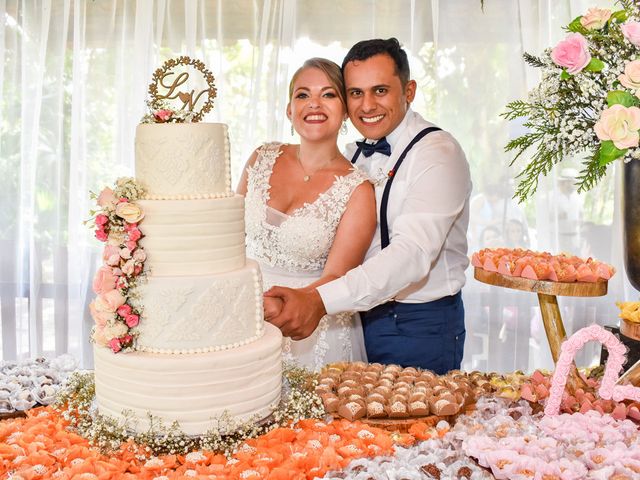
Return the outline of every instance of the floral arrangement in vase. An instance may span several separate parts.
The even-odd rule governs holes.
[[[619,0],[620,10],[592,8],[566,26],[567,36],[554,47],[546,49],[540,57],[525,53],[524,58],[527,64],[541,69],[541,81],[529,94],[527,100],[517,100],[508,104],[503,115],[508,120],[523,118],[527,132],[509,142],[504,150],[516,153],[511,165],[529,149],[532,153],[531,158],[518,176],[519,182],[514,196],[523,202],[536,191],[540,175],[548,174],[553,166],[570,156],[578,155],[583,157],[583,167],[577,179],[578,192],[592,189],[605,174],[608,166],[618,158],[626,162],[640,158],[640,7],[631,0]]]
[[[144,195],[144,189],[131,178],[124,177],[117,179],[115,189],[105,188],[97,195],[92,194],[98,205],[97,210],[90,212],[95,230],[95,237],[106,244],[102,256],[103,264],[97,271],[93,281],[93,291],[98,295],[90,305],[90,311],[95,323],[92,333],[92,341],[101,346],[108,346],[115,353],[120,351],[133,349],[137,326],[140,320],[141,308],[135,303],[135,288],[145,274],[144,267],[146,253],[138,243],[143,236],[138,226],[144,217],[144,213],[136,201]]]

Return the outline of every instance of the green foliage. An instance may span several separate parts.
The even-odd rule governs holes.
[[[591,58],[591,59],[589,63],[585,68],[587,70],[593,72],[599,72],[603,70],[605,65],[602,61],[596,58]]]
[[[582,17],[583,16],[578,16],[568,25],[567,29],[572,32],[577,33],[585,34],[588,32],[586,28],[582,25],[580,21]]]
[[[545,66],[546,65],[542,59],[541,58],[531,54],[527,52],[525,52],[522,56],[524,57],[523,58],[527,64],[533,67],[540,68]]]
[[[613,105],[618,104],[622,105],[626,107],[637,106],[640,102],[640,100],[635,96],[629,93],[624,91],[616,90],[607,93],[607,103],[610,108]]]
[[[603,167],[617,159],[623,156],[629,149],[618,149],[611,140],[605,140],[607,141],[602,141],[600,149],[598,151],[598,156],[597,160],[599,165]]]

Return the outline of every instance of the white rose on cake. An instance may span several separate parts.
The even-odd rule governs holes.
[[[140,221],[144,216],[144,214],[140,208],[135,204],[127,202],[122,202],[117,204],[116,209],[116,215],[123,219],[129,223],[136,223]]]

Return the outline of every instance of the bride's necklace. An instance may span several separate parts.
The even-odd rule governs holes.
[[[299,146],[296,150],[296,158],[300,167],[303,172],[303,181],[308,182],[314,174],[323,169],[340,156],[340,152],[338,151],[335,156],[330,159],[321,166],[310,173],[307,173],[304,167],[300,158],[300,150]]]

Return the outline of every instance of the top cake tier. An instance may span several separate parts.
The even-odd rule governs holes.
[[[166,123],[162,124],[139,124],[136,130],[135,147],[136,164],[135,168],[137,180],[147,189],[147,199],[194,199],[227,197],[233,195],[231,188],[230,159],[227,125],[216,123]]]

